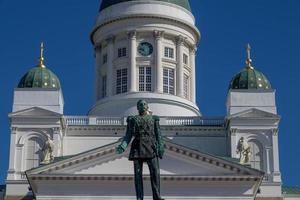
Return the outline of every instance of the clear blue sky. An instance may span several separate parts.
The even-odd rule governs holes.
[[[281,169],[284,185],[300,185],[300,150],[299,146],[300,134],[298,121],[300,101],[299,61],[300,45],[300,0],[245,0],[241,1],[233,0],[190,0],[193,12],[202,35],[197,54],[197,102],[203,114],[207,116],[217,116],[225,114],[225,106],[228,84],[232,77],[243,68],[245,57],[245,46],[248,42],[252,45],[254,65],[266,75],[277,92],[277,105],[282,119],[279,133]],[[36,64],[39,53],[39,43],[44,40],[46,47],[46,65],[57,74],[61,81],[65,100],[65,115],[85,115],[94,102],[94,65],[93,48],[89,39],[89,35],[93,27],[101,0],[28,0],[24,1],[8,0],[0,0],[0,90],[1,94],[0,103],[0,136],[1,140],[0,151],[0,183],[4,183],[8,162],[10,129],[7,115],[11,111],[13,90],[24,73]]]

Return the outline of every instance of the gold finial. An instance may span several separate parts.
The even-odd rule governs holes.
[[[252,69],[253,69],[251,55],[251,48],[250,44],[247,44],[247,49],[246,47],[247,52],[246,67]]]
[[[40,52],[39,65],[40,67],[45,68],[44,61],[44,56],[43,58],[44,50],[44,44],[42,41],[40,47]]]

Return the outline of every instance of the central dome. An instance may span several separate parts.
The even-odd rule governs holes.
[[[151,0],[154,1],[158,1],[170,3],[175,4],[184,8],[191,12],[191,8],[188,0]],[[101,6],[100,7],[100,11],[104,10],[104,9],[114,5],[120,3],[131,1],[142,1],[140,0],[102,0]]]

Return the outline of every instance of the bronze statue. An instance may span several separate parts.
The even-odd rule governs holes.
[[[133,137],[134,137],[131,148],[129,159],[134,162],[135,183],[136,194],[137,200],[143,200],[144,196],[143,187],[143,163],[146,162],[149,168],[151,178],[151,182],[153,197],[154,200],[163,200],[160,195],[160,173],[159,162],[158,158],[162,159],[164,152],[164,144],[160,132],[159,117],[150,114],[149,109],[147,102],[143,100],[139,100],[137,104],[139,115],[127,117],[127,129],[126,134],[122,142],[116,149],[117,153],[120,154],[124,152]]]

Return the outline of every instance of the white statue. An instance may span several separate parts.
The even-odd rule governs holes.
[[[49,135],[48,138],[44,145],[42,149],[44,156],[44,158],[42,162],[40,163],[43,164],[48,164],[54,161],[53,150],[54,152],[54,144],[53,139],[52,141]]]
[[[241,137],[238,143],[238,144],[237,148],[236,153],[240,155],[240,163],[243,164],[249,164],[251,153],[251,149],[248,143],[244,138],[245,137]]]

